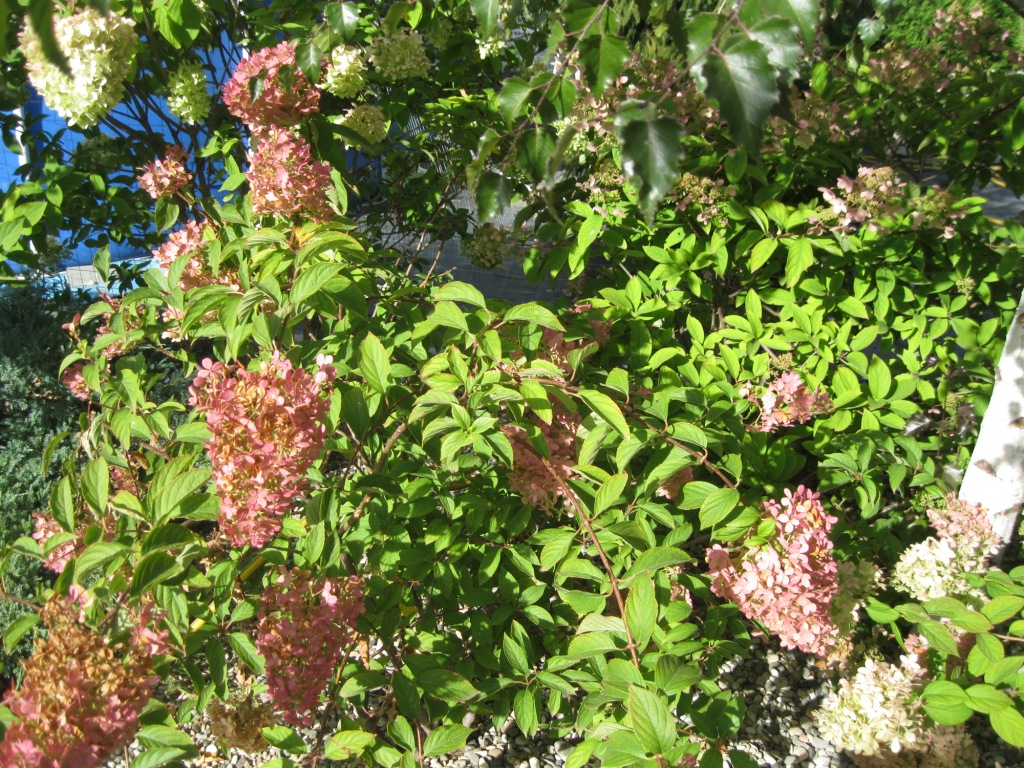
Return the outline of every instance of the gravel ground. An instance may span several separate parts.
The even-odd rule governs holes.
[[[737,660],[723,668],[722,685],[745,697],[746,716],[737,739],[730,745],[748,753],[764,768],[854,768],[853,762],[844,754],[836,752],[817,732],[811,714],[828,692],[828,672],[816,668],[805,655],[782,650],[774,642],[756,642],[751,649],[751,658]],[[543,732],[531,739],[521,734],[510,719],[500,731],[491,726],[480,731],[462,752],[426,760],[427,768],[560,768],[574,747],[573,739],[546,738]],[[283,754],[274,747],[257,754],[221,749],[211,733],[209,719],[205,718],[185,727],[203,754],[187,764],[196,768],[257,768]],[[976,716],[967,725],[981,753],[979,768],[1024,768],[1024,751],[1009,747],[992,732],[985,717]],[[140,749],[134,742],[128,749],[127,761],[124,755],[108,760],[105,768],[127,768]],[[345,764],[321,759],[320,768],[338,768]],[[302,733],[309,745],[315,742],[315,734],[311,729]]]

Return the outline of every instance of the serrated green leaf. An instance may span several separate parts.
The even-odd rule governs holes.
[[[700,506],[699,519],[702,528],[712,528],[727,517],[740,501],[740,495],[735,489],[727,488],[717,488],[706,497]]]
[[[431,732],[424,742],[423,747],[424,757],[432,757],[445,754],[464,748],[469,735],[472,733],[472,729],[458,724],[443,725]]]
[[[641,745],[647,752],[656,755],[663,755],[669,752],[676,743],[676,720],[663,699],[651,692],[637,686],[630,686],[626,704],[626,708],[633,726],[633,730]]]
[[[652,580],[648,575],[634,579],[625,603],[625,618],[632,637],[637,646],[638,652],[642,652],[647,645],[657,625],[659,609]]]
[[[416,682],[418,686],[428,693],[443,700],[456,703],[466,701],[479,694],[478,690],[464,677],[456,672],[440,669],[422,671],[416,677]]]
[[[767,48],[757,41],[740,35],[728,39],[721,50],[708,50],[702,71],[706,84],[705,94],[716,102],[736,141],[752,155],[759,154],[761,130],[778,98],[775,70],[769,61]]]
[[[660,204],[665,195],[675,184],[678,178],[678,164],[682,154],[682,125],[677,119],[664,116],[657,117],[653,103],[639,107],[628,106],[620,111],[615,120],[616,134],[620,143],[622,168],[628,181],[638,190],[640,210],[649,224],[653,222]]]
[[[586,81],[596,95],[600,95],[615,82],[631,55],[628,43],[624,38],[606,34],[597,34],[585,37],[579,44],[579,55]]]

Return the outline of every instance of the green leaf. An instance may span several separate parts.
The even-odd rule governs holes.
[[[158,748],[147,749],[138,755],[131,763],[130,768],[160,768],[172,762],[181,765],[180,759],[193,756],[186,750],[175,747],[156,747]]]
[[[749,28],[750,37],[761,43],[766,49],[770,64],[783,73],[789,73],[795,71],[796,64],[801,54],[801,48],[796,36],[794,28],[789,21],[781,18],[767,18]]]
[[[531,667],[526,652],[516,639],[508,633],[504,633],[502,641],[502,658],[506,660],[514,670],[523,675],[529,675]]]
[[[526,736],[532,736],[537,730],[539,723],[537,701],[531,689],[520,689],[515,697],[513,704],[513,714],[518,727]]]
[[[486,302],[482,293],[475,287],[469,284],[457,281],[453,281],[445,284],[434,290],[433,297],[436,302],[442,300],[466,303],[481,308],[486,308]]]
[[[370,332],[360,345],[359,350],[359,368],[368,383],[373,389],[382,394],[386,394],[390,384],[391,374],[391,367],[388,354],[379,339]]]
[[[615,118],[616,133],[621,146],[621,162],[626,178],[638,191],[640,208],[648,224],[652,224],[660,204],[665,195],[675,184],[678,178],[678,164],[682,154],[683,127],[677,119],[665,116],[656,117],[654,104],[647,104],[642,107],[626,107]]]
[[[628,43],[625,39],[603,33],[586,37],[580,42],[578,50],[586,81],[594,93],[599,96],[614,83],[623,70],[624,66],[631,56]]]
[[[341,2],[328,5],[323,14],[333,30],[342,36],[344,40],[350,41],[357,28],[359,16],[356,6],[350,2]]]
[[[981,608],[981,613],[994,624],[998,624],[1004,622],[1017,615],[1024,607],[1024,598],[1013,595],[1001,595],[993,599]]]
[[[56,41],[53,24],[54,18],[54,6],[52,0],[39,0],[28,3],[29,15],[31,25],[39,39],[42,51],[47,60],[58,68],[63,73],[69,76],[70,72],[66,58]]]
[[[625,614],[626,624],[637,647],[638,651],[642,651],[647,645],[657,625],[658,613],[658,605],[652,579],[646,576],[635,579],[629,591],[625,605],[626,610]]]
[[[643,552],[620,580],[620,586],[628,586],[631,580],[643,574],[665,568],[692,562],[693,558],[685,552],[677,548],[665,546],[657,546]]]
[[[633,726],[633,730],[641,745],[647,752],[656,755],[665,755],[676,743],[676,721],[664,700],[650,691],[631,685],[629,689],[626,708]]]
[[[876,356],[871,359],[868,370],[868,378],[869,390],[872,398],[876,400],[885,400],[890,391],[892,382],[892,377],[887,365],[882,358]]]
[[[246,634],[242,632],[233,632],[228,637],[229,643],[236,654],[251,670],[258,674],[263,674],[265,671],[265,663],[263,657],[250,637]]]
[[[431,757],[446,754],[464,748],[472,729],[458,724],[443,725],[431,732],[424,742],[423,747],[423,757]]]
[[[30,612],[11,621],[3,635],[3,643],[5,651],[10,654],[19,641],[39,622],[39,615],[34,612]]]
[[[134,597],[139,597],[156,585],[164,583],[178,574],[182,571],[182,567],[175,558],[165,552],[155,551],[150,553],[141,559],[135,569],[129,592]]]
[[[1024,748],[1024,717],[1015,708],[1007,707],[991,712],[990,721],[992,727],[1001,738],[1013,747]]]
[[[97,458],[87,464],[82,474],[82,491],[86,501],[90,508],[99,515],[105,515],[109,492],[109,469],[106,461],[102,458]]]
[[[579,395],[580,399],[625,440],[630,440],[629,427],[618,405],[609,396],[594,390],[580,390]]]
[[[946,725],[956,725],[965,721],[974,713],[967,703],[967,695],[961,687],[947,680],[937,680],[929,684],[922,693],[926,712],[935,722]]]
[[[496,28],[500,11],[500,4],[499,0],[471,0],[471,6],[479,24],[479,33],[481,38],[486,38],[492,35]]]
[[[448,670],[438,669],[433,669],[420,672],[416,678],[417,685],[425,691],[443,700],[454,703],[466,701],[479,694],[478,690],[460,674]]]
[[[702,72],[707,84],[705,94],[717,103],[722,114],[728,123],[734,139],[752,155],[759,154],[761,129],[768,118],[771,109],[779,99],[775,71],[769,61],[766,47],[754,40],[737,35],[726,41],[721,52],[713,50],[708,51]]]
[[[549,310],[534,302],[530,302],[511,307],[505,313],[503,318],[504,322],[524,321],[557,331],[564,331],[565,329],[554,314]]]
[[[480,177],[476,189],[476,200],[479,223],[486,223],[508,207],[511,203],[514,192],[514,186],[505,176],[495,171],[485,171]]]
[[[261,734],[268,743],[290,754],[305,754],[308,749],[303,739],[292,729],[287,726],[280,726],[265,727],[261,729]]]
[[[967,703],[973,710],[986,714],[991,714],[1001,709],[1012,707],[1013,703],[1009,696],[1005,693],[988,684],[975,684],[966,689]]]
[[[387,730],[392,739],[398,744],[411,752],[415,752],[417,748],[415,735],[411,726],[405,717],[398,715],[388,726]]]
[[[809,49],[814,45],[821,4],[816,0],[760,0],[765,13],[784,17],[796,25],[804,46]]]
[[[740,500],[740,495],[735,489],[727,488],[717,488],[706,497],[701,505],[699,515],[700,524],[702,528],[712,528],[724,519],[736,506]]]
[[[814,264],[813,248],[811,242],[807,238],[800,237],[786,241],[788,256],[786,266],[784,283],[786,287],[793,287],[799,283],[804,272]]]
[[[516,147],[516,158],[519,165],[535,183],[545,178],[549,159],[555,151],[556,145],[556,139],[553,129],[547,126],[538,126],[527,130],[522,133]]]
[[[324,752],[325,757],[332,760],[348,760],[360,754],[371,744],[376,740],[373,734],[357,730],[342,730],[333,734],[325,745]]]
[[[319,291],[342,270],[342,264],[320,263],[304,267],[293,283],[290,292],[290,303],[297,305],[307,300]]]
[[[313,41],[296,45],[295,54],[296,64],[305,77],[312,83],[317,83],[320,79],[321,73],[323,69],[323,52]]]
[[[127,551],[127,546],[114,542],[101,542],[90,545],[76,560],[75,571],[75,580],[80,583],[85,576],[95,570],[104,566]]]

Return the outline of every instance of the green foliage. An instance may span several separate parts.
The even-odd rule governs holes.
[[[924,529],[922,510],[952,489],[949,478],[964,467],[1021,288],[1020,225],[987,220],[972,189],[997,171],[1012,185],[1022,177],[1014,155],[1024,141],[1018,66],[1008,50],[983,59],[957,53],[943,89],[882,77],[869,61],[808,61],[823,8],[801,0],[659,7],[648,27],[630,5],[527,3],[507,11],[494,2],[374,5],[255,5],[239,15],[213,0],[208,17],[190,3],[124,7],[140,21],[155,13],[131,96],[141,98],[160,88],[160,73],[191,47],[219,50],[222,33],[256,50],[284,35],[303,46],[295,66],[311,75],[340,42],[369,47],[382,33],[412,27],[425,34],[434,66],[426,75],[394,83],[368,68],[365,99],[379,104],[393,125],[389,137],[357,159],[340,119],[357,101],[330,96],[296,129],[332,168],[335,215],[326,224],[253,212],[239,126],[217,108],[203,130],[181,130],[193,150],[195,186],[146,210],[125,183],[111,196],[125,206],[82,216],[79,238],[115,219],[127,234],[140,215],[166,231],[188,216],[207,227],[194,251],[132,280],[122,297],[93,303],[73,326],[66,365],[80,365],[89,398],[84,414],[55,380],[59,321],[27,321],[23,342],[5,343],[4,414],[21,467],[79,415],[56,485],[0,465],[0,476],[49,512],[75,550],[53,591],[89,586],[92,624],[154,603],[172,646],[159,673],[185,690],[185,702],[139,738],[154,757],[193,747],[174,729],[217,700],[245,700],[235,681],[273,668],[259,646],[261,600],[277,588],[280,567],[308,570],[317,578],[361,577],[366,604],[354,627],[369,642],[317,682],[344,714],[337,732],[311,744],[284,724],[266,725],[261,737],[288,753],[406,766],[465,746],[475,719],[579,737],[572,764],[669,765],[699,754],[712,765],[741,727],[745,702],[717,684],[722,663],[746,652],[752,626],[712,585],[706,564],[711,544],[737,553],[776,536],[763,504],[803,485],[821,491],[839,561],[890,567]],[[232,547],[221,507],[234,481],[206,451],[217,426],[185,389],[214,360],[255,373],[277,354],[303,370],[330,364],[334,377],[322,373],[325,442],[269,542]],[[923,693],[925,711],[940,724],[982,712],[1007,742],[1021,741],[1018,671],[1001,641],[1020,635],[1021,573],[971,576],[981,594],[914,603],[891,590],[869,603],[853,640],[916,631],[929,640],[936,679]],[[569,278],[573,302],[512,304],[422,265],[433,249],[513,205],[530,278]],[[94,191],[55,153],[34,186],[9,190],[3,224],[25,254],[31,238],[89,209]],[[766,386],[794,372],[831,404],[775,424]],[[33,542],[23,519],[6,534],[8,573],[54,552]],[[35,199],[64,177],[72,180],[59,201]],[[257,433],[268,456],[284,448],[281,435]],[[933,46],[916,52],[918,65],[948,62]],[[124,151],[144,157],[142,139],[127,132]],[[944,188],[928,187],[923,167],[945,173]],[[957,644],[949,626],[977,637],[973,650]],[[33,625],[9,619],[11,645]],[[635,42],[665,57],[629,56]],[[97,268],[110,271],[99,235]]]

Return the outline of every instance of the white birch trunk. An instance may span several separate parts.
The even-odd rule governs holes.
[[[1001,541],[999,552],[992,560],[999,562],[1006,545],[1013,537],[1020,511],[1024,505],[1024,325],[1024,296],[1022,296],[1006,341],[996,373],[992,398],[981,424],[979,437],[960,489],[960,498],[977,503],[986,508],[994,529]]]

